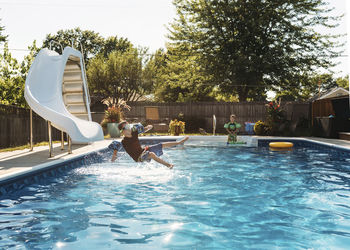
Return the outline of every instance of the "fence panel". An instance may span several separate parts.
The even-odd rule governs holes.
[[[5,105],[0,105],[0,148],[4,148],[25,145],[29,143],[30,135],[30,110],[28,109]],[[48,135],[47,122],[39,116],[33,112],[33,142],[35,143],[44,141],[48,141]],[[53,140],[60,140],[61,136],[60,131],[54,128],[53,127],[52,134]]]
[[[205,119],[207,123],[203,127],[208,131],[212,131],[212,118],[215,113],[217,120],[217,127],[219,132],[224,130],[221,128],[224,123],[228,122],[230,114],[235,114],[239,123],[243,124],[246,122],[256,122],[259,120],[265,120],[267,115],[266,106],[266,102],[253,102],[231,103],[203,102],[173,103],[159,103],[141,102],[137,103],[129,103],[131,110],[125,114],[127,118],[136,118],[142,121],[145,119],[145,115],[144,106],[155,106],[159,107],[160,119],[172,119],[178,116],[179,113],[183,113],[186,116],[201,118]],[[287,102],[281,104],[283,109],[286,111],[287,119],[296,121],[301,117],[309,118],[309,103],[299,102]]]
[[[223,124],[229,121],[230,114],[235,114],[239,123],[244,124],[244,122],[255,122],[266,119],[266,110],[265,103],[261,102],[227,103],[210,102],[182,103],[165,103],[135,102],[130,104],[131,110],[125,113],[126,118],[142,121],[145,120],[145,106],[155,106],[159,107],[159,114],[161,119],[171,119],[177,117],[180,112],[187,116],[201,118],[205,118],[205,123],[202,127],[208,131],[212,131],[213,114],[215,114],[217,121],[217,132],[224,132]],[[12,106],[0,105],[0,148],[24,145],[28,143],[30,134],[29,127],[29,109],[20,108]],[[296,121],[302,117],[310,119],[310,110],[309,103],[292,102],[282,103],[282,108],[286,111],[287,119]],[[33,142],[48,141],[47,122],[33,112]],[[93,114],[93,120],[99,123],[103,120],[103,112],[97,112]],[[60,140],[60,133],[57,129],[53,128],[52,134],[54,140]],[[319,114],[324,107],[314,107],[314,114]]]

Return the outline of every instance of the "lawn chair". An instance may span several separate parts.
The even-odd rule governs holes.
[[[160,122],[159,116],[159,112],[158,107],[154,106],[150,107],[145,107],[146,119],[146,121],[155,122]]]
[[[146,121],[147,123],[153,125],[153,132],[160,132],[165,133],[163,132],[168,132],[169,126],[167,122],[163,121],[160,120],[159,112],[159,108],[156,106],[147,106],[145,107]]]

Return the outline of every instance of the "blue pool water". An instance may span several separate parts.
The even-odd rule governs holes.
[[[350,160],[333,158],[325,152],[311,149],[297,149],[287,152],[272,152],[265,148],[244,148],[206,147],[186,146],[166,150],[164,158],[175,164],[173,171],[155,163],[137,164],[124,154],[116,163],[105,163],[79,167],[68,172],[64,175],[31,185],[0,200],[0,248],[59,249],[238,249],[270,249],[283,248],[346,249],[350,244]]]

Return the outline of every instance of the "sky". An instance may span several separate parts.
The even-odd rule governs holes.
[[[176,17],[176,12],[171,0],[57,0],[0,0],[0,11],[1,25],[5,27],[5,34],[8,35],[9,47],[13,56],[20,60],[28,53],[27,48],[35,40],[37,40],[37,45],[41,47],[42,43],[48,33],[55,34],[58,30],[65,29],[72,29],[78,27],[84,30],[93,30],[106,38],[110,36],[116,36],[126,38],[137,46],[148,47],[151,53],[160,48],[164,48],[167,41],[167,26]],[[345,56],[336,61],[341,63],[333,69],[337,76],[345,76],[349,71],[349,46],[346,46],[343,54]],[[345,14],[347,5],[350,5],[350,0],[328,0],[335,9],[331,14],[334,15]],[[345,34],[350,23],[349,15],[344,17],[340,25],[331,33],[340,34]],[[319,32],[325,33],[329,33],[329,31],[323,29]],[[346,36],[341,40],[346,43]]]

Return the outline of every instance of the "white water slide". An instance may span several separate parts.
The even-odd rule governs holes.
[[[71,138],[73,143],[87,143],[104,139],[101,126],[97,123],[92,121],[91,116],[89,102],[89,94],[85,74],[83,58],[80,52],[70,47],[66,47],[61,55],[49,49],[43,49],[39,52],[30,68],[25,84],[25,98],[30,107],[38,114],[45,119],[51,122],[53,126],[62,131],[66,132]]]

